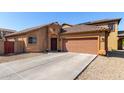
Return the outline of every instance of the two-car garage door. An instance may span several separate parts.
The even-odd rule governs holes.
[[[68,52],[75,52],[84,53],[97,54],[98,50],[98,39],[96,38],[74,38],[72,39],[63,39],[62,44],[63,51]]]

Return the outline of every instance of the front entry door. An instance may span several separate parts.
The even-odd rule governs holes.
[[[57,38],[51,38],[51,51],[56,51],[57,49]]]

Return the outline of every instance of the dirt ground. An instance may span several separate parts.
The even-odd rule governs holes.
[[[41,53],[25,53],[21,54],[14,55],[10,55],[6,56],[8,55],[4,56],[0,56],[0,63],[13,61],[16,60],[28,58],[37,56],[43,54]]]
[[[123,80],[124,78],[124,54],[120,53],[121,54],[117,53],[113,53],[111,54],[107,57],[103,56],[98,56],[85,70],[81,73],[77,79],[78,80]]]

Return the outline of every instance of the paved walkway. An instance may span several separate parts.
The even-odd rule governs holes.
[[[0,79],[5,80],[5,79],[10,80],[43,80],[70,80],[75,79],[78,74],[96,57],[96,55],[85,54],[73,53],[48,53],[50,54],[46,54],[30,58],[19,60],[13,61],[8,63],[4,63],[0,64]]]

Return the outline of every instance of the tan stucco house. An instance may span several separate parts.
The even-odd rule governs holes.
[[[90,22],[83,23],[74,25],[68,24],[63,24],[61,25],[56,22],[55,22],[48,24],[30,28],[14,33],[7,35],[6,36],[6,40],[9,41],[13,41],[14,43],[14,51],[15,53],[28,52],[41,52],[54,51],[73,52],[86,53],[97,54],[106,55],[107,51],[117,50],[118,48],[118,25],[121,19],[119,18],[115,19],[109,19],[101,20]]]

